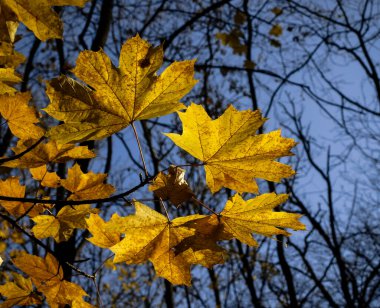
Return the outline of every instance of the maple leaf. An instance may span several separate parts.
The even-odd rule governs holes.
[[[32,219],[36,224],[32,229],[33,234],[40,239],[49,237],[53,237],[57,243],[58,242],[67,241],[71,236],[75,228],[76,229],[86,229],[87,226],[85,218],[89,216],[92,213],[96,213],[99,211],[96,209],[92,209],[90,205],[79,205],[75,206],[65,206],[60,210],[56,216],[50,215],[41,215],[33,217]]]
[[[189,187],[188,184],[184,178],[185,170],[179,167],[171,165],[168,170],[168,174],[161,172],[156,176],[149,188],[150,191],[154,191],[155,196],[164,200],[170,200],[170,202],[177,206],[183,202],[188,200],[194,196],[194,194]]]
[[[182,135],[170,133],[166,134],[175,144],[203,162],[205,167],[207,184],[213,193],[225,186],[240,193],[245,192],[258,193],[258,186],[253,178],[261,178],[271,181],[278,182],[284,177],[288,177],[294,174],[293,170],[288,166],[272,160],[280,157],[293,155],[289,150],[296,145],[293,139],[281,137],[280,129],[266,134],[256,135],[256,131],[265,121],[259,111],[237,111],[233,106],[229,106],[222,116],[215,120],[210,118],[202,106],[191,104],[184,113],[178,113],[183,124],[183,131]]]
[[[31,139],[29,138],[38,139],[44,135],[44,131],[41,127],[34,125],[39,122],[34,108],[28,105],[28,103],[31,98],[30,93],[26,92],[24,93],[18,93],[14,95],[9,95],[5,94],[0,96],[1,103],[0,106],[0,113],[2,117],[6,120],[11,131],[15,136],[24,139]]]
[[[281,228],[290,228],[294,230],[305,230],[305,225],[297,220],[303,215],[283,212],[275,212],[273,209],[287,200],[288,196],[284,194],[267,193],[245,201],[240,195],[236,194],[226,203],[225,207],[219,216],[219,223],[223,225],[223,231],[225,235],[219,238],[229,239],[229,234],[246,244],[252,246],[257,246],[256,240],[252,237],[252,233],[263,235],[269,237],[276,235],[283,235],[288,236],[291,234]],[[216,219],[215,214],[213,219]]]
[[[0,201],[1,206],[5,208],[7,212],[16,217],[22,216],[28,211],[28,216],[32,217],[37,215],[41,213],[44,209],[42,205],[22,202],[18,201]],[[0,180],[0,195],[10,197],[15,197],[24,198],[25,196],[26,186],[20,185],[18,177],[10,177],[5,180]]]
[[[66,122],[64,124],[54,127],[48,132],[49,137],[64,143],[101,139],[119,131],[137,120],[147,119],[168,114],[184,108],[179,100],[190,91],[197,81],[193,79],[194,69],[194,61],[173,62],[159,77],[156,73],[163,63],[163,47],[152,47],[137,35],[124,43],[121,50],[118,69],[114,66],[108,56],[101,50],[97,52],[85,51],[80,53],[73,73],[94,89],[93,90],[67,77],[61,77],[50,82],[47,87],[47,94],[52,102],[44,110],[58,120]]]
[[[76,146],[72,144],[60,144],[52,140],[46,143],[41,143],[20,158],[1,164],[4,166],[14,168],[36,168],[52,162],[57,163],[62,163],[74,159],[80,159],[93,158],[97,155],[89,150],[87,146]],[[13,152],[16,154],[23,152],[36,143],[36,140],[30,139],[28,140],[19,140],[16,147],[12,148]]]
[[[281,25],[277,24],[276,24],[270,29],[269,34],[277,37],[281,36],[283,32]]]
[[[60,182],[61,180],[59,176],[58,176],[56,172],[48,172],[47,169],[46,165],[45,165],[35,168],[30,168],[29,170],[33,178],[34,179],[41,182],[41,185],[45,187],[56,188],[60,186]]]
[[[70,5],[83,7],[88,0],[41,0],[37,1],[23,0],[0,0],[1,9],[9,9],[13,11],[21,22],[34,33],[36,37],[42,41],[52,38],[62,38],[63,26],[58,14],[51,8],[54,6],[59,6]]]
[[[15,90],[14,88],[10,86],[15,83],[21,82],[23,80],[14,72],[16,71],[12,68],[0,68],[0,95],[3,94],[8,93],[12,93],[16,92],[16,88]]]
[[[30,278],[24,278],[23,276],[16,273],[12,273],[13,278],[13,282],[8,282],[4,285],[0,285],[0,294],[6,298],[6,300],[0,304],[0,308],[5,308],[17,306],[24,306],[37,305],[41,304],[41,297],[34,292],[32,282]]]
[[[31,277],[33,283],[39,291],[45,295],[48,304],[53,307],[58,307],[61,305],[71,305],[77,301],[76,305],[83,303],[83,305],[90,305],[83,300],[83,296],[87,296],[86,292],[81,287],[76,284],[63,279],[63,271],[57,260],[49,253],[44,259],[35,255],[24,254],[24,255],[14,258],[13,263],[26,274]]]
[[[78,164],[76,164],[68,170],[68,175],[67,179],[61,179],[61,185],[72,193],[68,199],[69,200],[87,200],[105,198],[110,196],[116,190],[113,186],[109,184],[103,184],[107,177],[107,174],[97,174],[90,172],[84,174]]]
[[[138,264],[150,260],[153,264],[157,275],[165,278],[173,284],[181,284],[190,285],[191,281],[190,269],[191,265],[189,258],[182,253],[178,254],[175,253],[175,248],[182,240],[195,234],[195,230],[183,226],[186,222],[203,216],[199,215],[195,215],[184,217],[180,217],[170,221],[164,216],[141,203],[135,201],[136,214],[115,219],[114,230],[126,234],[123,240],[109,249],[115,253],[114,263],[122,262]],[[191,261],[196,261],[192,258]]]
[[[110,221],[106,222],[97,214],[91,214],[89,218],[85,219],[88,226],[88,231],[94,236],[86,239],[93,244],[99,247],[104,248],[108,248],[113,246],[120,242],[121,238],[121,233],[117,231],[110,230],[110,226],[112,226],[115,222],[113,221],[118,219],[117,214],[115,214],[111,217]]]

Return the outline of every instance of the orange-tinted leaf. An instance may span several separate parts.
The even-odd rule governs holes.
[[[20,77],[16,74],[14,69],[12,68],[0,68],[0,95],[7,93],[14,93],[16,90],[11,85],[22,81]]]
[[[68,199],[71,200],[87,200],[105,198],[110,196],[115,190],[113,186],[109,184],[104,184],[105,179],[106,181],[107,174],[96,174],[92,172],[89,172],[85,174],[82,172],[79,165],[75,164],[73,167],[68,170],[68,175],[67,179],[61,179],[61,185],[72,193]]]
[[[28,215],[32,217],[38,215],[43,209],[38,205],[33,205],[32,203],[28,203],[17,201],[4,201],[0,201],[0,205],[6,209],[10,214],[16,217],[22,216],[24,214],[28,211]],[[4,196],[13,197],[24,198],[25,194],[26,186],[20,185],[18,177],[11,177],[4,180],[0,180],[0,195]]]
[[[34,108],[28,105],[28,103],[31,98],[30,93],[26,92],[22,93],[18,93],[14,95],[9,95],[5,94],[0,96],[0,113],[3,118],[7,121],[9,127],[13,134],[19,138],[24,139],[38,139],[44,135],[44,130],[40,127],[34,124],[39,122]]]
[[[37,288],[41,292],[44,294],[49,305],[54,307],[58,307],[58,305],[71,305],[76,301],[76,306],[80,303],[85,303],[83,300],[83,296],[87,296],[86,292],[81,287],[76,284],[63,280],[63,271],[57,260],[50,254],[47,254],[45,259],[37,256],[25,254],[25,255],[20,256],[13,259],[14,264],[25,273],[31,277],[33,283]]]
[[[185,173],[185,170],[179,167],[171,165],[168,170],[168,174],[161,172],[156,176],[149,188],[150,191],[154,191],[155,196],[164,200],[170,200],[170,202],[177,206],[182,203],[192,198],[194,194],[189,187],[184,177]]]
[[[13,278],[13,282],[8,282],[4,285],[0,285],[0,294],[6,298],[5,302],[0,303],[0,308],[5,308],[17,306],[25,306],[36,305],[41,304],[41,297],[34,292],[32,283],[30,278],[24,278],[23,276],[16,273],[12,273]]]
[[[97,155],[86,147],[88,146],[76,146],[72,144],[60,144],[55,141],[50,141],[46,143],[40,143],[33,149],[21,157],[21,158],[4,163],[3,166],[14,168],[34,168],[42,166],[52,162],[61,163],[74,159],[81,159],[93,158]],[[26,150],[36,143],[36,140],[31,139],[26,141],[19,141],[16,147],[12,149],[15,154],[18,154]]]

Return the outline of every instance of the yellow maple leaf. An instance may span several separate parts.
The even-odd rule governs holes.
[[[276,235],[283,235],[288,236],[291,234],[281,228],[290,228],[294,230],[305,230],[305,225],[297,220],[303,215],[283,212],[277,212],[273,211],[274,208],[287,200],[288,196],[284,194],[267,193],[246,201],[238,194],[234,195],[231,199],[227,201],[225,207],[219,216],[219,223],[223,225],[223,231],[227,236],[224,235],[224,239],[229,239],[229,234],[246,244],[252,246],[257,246],[256,240],[252,237],[252,233],[263,235],[269,237]],[[214,214],[214,219],[216,218]]]
[[[14,95],[10,95],[6,94],[0,96],[0,113],[2,117],[6,120],[10,129],[15,136],[22,139],[37,139],[41,138],[44,134],[44,129],[40,127],[35,125],[35,124],[39,122],[34,108],[28,105],[28,103],[31,98],[31,93],[25,92],[23,93],[18,93]]]
[[[126,235],[123,240],[110,248],[115,254],[114,263],[122,262],[138,264],[150,260],[153,264],[157,275],[165,278],[173,284],[181,284],[190,285],[191,281],[190,269],[191,264],[188,260],[195,261],[182,253],[178,254],[175,253],[175,248],[182,240],[195,234],[195,230],[187,227],[182,226],[189,221],[203,216],[195,215],[177,218],[171,221],[164,216],[141,203],[135,201],[136,214],[130,216],[114,219],[114,229]]]
[[[36,305],[41,304],[41,296],[40,296],[34,292],[32,282],[30,278],[24,278],[23,276],[16,273],[12,273],[13,278],[13,282],[8,282],[3,285],[0,285],[0,294],[6,298],[6,300],[0,304],[0,308],[5,308],[17,306],[25,306]]]
[[[70,5],[83,7],[88,0],[41,0],[37,1],[25,0],[1,0],[0,4],[2,8],[9,9],[13,11],[21,22],[34,33],[36,37],[42,41],[52,38],[62,38],[63,26],[58,14],[53,10],[52,6],[59,6]]]
[[[258,192],[258,187],[253,178],[260,178],[277,182],[283,178],[293,175],[294,171],[288,166],[275,161],[276,158],[293,155],[289,150],[296,145],[293,139],[281,137],[280,129],[266,134],[256,135],[256,131],[265,121],[259,111],[237,111],[233,106],[229,106],[222,116],[215,120],[210,118],[202,106],[191,104],[184,113],[178,113],[184,126],[182,135],[170,133],[166,134],[175,144],[203,162],[205,166],[207,184],[213,193],[225,186],[240,193],[245,192]]]
[[[41,205],[37,204],[33,205],[32,203],[21,202],[17,201],[0,201],[0,205],[5,208],[7,212],[16,217],[23,216],[28,210],[28,216],[32,217],[37,215],[41,213],[44,209]],[[10,177],[5,180],[0,180],[0,195],[10,197],[15,197],[24,198],[25,196],[26,186],[20,185],[18,177]]]
[[[41,143],[20,158],[1,164],[4,166],[14,168],[36,168],[52,162],[57,163],[62,163],[74,159],[80,159],[93,158],[97,155],[89,150],[87,146],[76,146],[72,144],[60,144],[52,140],[45,143]],[[19,140],[16,147],[12,148],[13,152],[16,154],[22,153],[36,143],[38,141],[31,139],[27,140]]]
[[[41,182],[41,185],[45,187],[56,188],[60,186],[60,182],[61,180],[59,176],[58,176],[56,172],[48,172],[47,169],[46,165],[45,165],[35,168],[30,168],[30,170],[29,170],[31,174],[34,179]]]
[[[173,62],[159,77],[156,73],[163,63],[163,51],[162,46],[152,48],[148,43],[138,36],[130,39],[122,46],[118,69],[114,66],[108,56],[101,50],[97,52],[85,51],[80,53],[73,73],[80,78],[95,90],[81,84],[67,77],[61,77],[50,82],[47,87],[47,94],[52,102],[44,110],[55,118],[66,123],[52,128],[47,135],[64,143],[100,139],[108,136],[130,125],[133,121],[152,118],[168,114],[184,108],[179,100],[190,91],[197,81],[193,79],[194,69],[194,61]]]
[[[36,286],[37,290],[45,295],[48,304],[53,307],[57,307],[67,305],[71,305],[75,302],[79,303],[87,304],[83,299],[83,296],[88,296],[84,290],[81,287],[74,283],[64,280],[62,266],[60,266],[58,262],[51,254],[47,254],[45,259],[34,255],[24,254],[24,255],[14,258],[13,263],[26,274],[31,277],[33,284]]]
[[[168,174],[161,172],[156,176],[149,188],[150,191],[154,191],[155,195],[163,200],[170,200],[170,202],[177,206],[183,202],[188,200],[194,196],[194,194],[189,187],[188,184],[184,178],[185,170],[177,166],[171,165],[168,170]]]
[[[106,222],[97,214],[91,214],[89,218],[85,219],[88,226],[88,231],[94,236],[86,239],[93,244],[99,247],[104,248],[108,248],[113,246],[120,242],[121,238],[121,233],[117,231],[112,231],[109,226],[114,224],[114,221],[118,214],[114,214],[111,218],[110,221]]]
[[[21,82],[23,80],[14,72],[16,71],[12,68],[0,68],[0,95],[3,94],[8,93],[12,93],[16,92],[16,88],[15,90],[11,85],[15,83]]]
[[[87,200],[105,198],[110,196],[116,189],[110,184],[103,184],[107,177],[107,174],[102,173],[98,174],[91,172],[84,174],[78,164],[76,164],[68,170],[68,174],[67,179],[61,179],[61,185],[72,193],[68,199],[69,200]]]
[[[90,205],[78,205],[76,206],[65,206],[60,210],[56,216],[50,215],[41,215],[33,217],[32,219],[36,224],[32,229],[32,231],[36,237],[40,239],[49,237],[53,237],[57,243],[58,242],[67,241],[71,236],[75,228],[76,229],[87,229],[86,218],[92,213],[96,213],[99,211],[96,209],[92,209]]]

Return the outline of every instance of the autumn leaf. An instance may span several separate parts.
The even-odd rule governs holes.
[[[177,166],[171,165],[168,170],[168,174],[161,172],[157,175],[153,181],[153,183],[149,186],[149,190],[154,192],[155,196],[164,200],[170,200],[170,202],[177,206],[193,197],[194,195],[184,177],[185,173],[185,170]]]
[[[131,216],[121,217],[114,222],[115,230],[125,234],[125,236],[123,240],[110,248],[115,254],[114,263],[122,262],[138,264],[150,260],[153,264],[157,275],[165,278],[174,284],[181,284],[190,285],[191,281],[189,258],[182,253],[176,255],[174,248],[184,239],[195,234],[195,230],[183,226],[186,222],[203,216],[199,215],[195,215],[184,217],[180,217],[170,221],[164,216],[141,203],[135,201],[136,214]]]
[[[256,136],[256,131],[265,121],[259,111],[237,111],[232,105],[216,120],[211,119],[200,105],[193,104],[183,113],[178,113],[184,126],[182,135],[170,133],[166,134],[175,144],[203,162],[205,167],[207,184],[213,193],[225,186],[240,193],[245,192],[258,193],[258,187],[253,178],[262,178],[270,181],[279,182],[282,178],[292,176],[295,172],[288,166],[272,160],[285,156],[293,155],[289,150],[296,145],[293,139],[281,137],[280,130]]]
[[[130,39],[122,46],[118,69],[114,66],[108,56],[101,50],[97,52],[85,51],[80,53],[73,73],[89,85],[92,89],[64,76],[53,80],[48,84],[47,93],[52,103],[44,110],[58,120],[66,123],[52,128],[47,134],[52,138],[64,143],[100,139],[111,135],[130,125],[134,121],[166,115],[184,108],[179,100],[190,91],[197,81],[193,79],[194,69],[194,61],[173,62],[159,77],[156,73],[163,63],[163,46],[153,47],[138,36]]]
[[[228,46],[232,48],[234,54],[241,55],[243,55],[247,50],[247,46],[241,43],[240,40],[243,36],[242,32],[239,29],[235,28],[229,33],[218,33],[216,34],[216,38],[220,40],[222,44]]]
[[[51,163],[62,163],[74,159],[84,159],[93,158],[97,155],[89,150],[87,146],[76,146],[72,144],[60,144],[55,141],[49,141],[46,143],[41,143],[20,158],[1,164],[4,166],[14,168],[36,168]],[[25,141],[21,140],[17,143],[17,146],[12,149],[15,154],[18,154],[26,150],[36,143],[38,141],[31,139]]]
[[[109,184],[103,184],[107,177],[107,174],[97,174],[90,172],[84,174],[78,164],[76,164],[68,170],[68,175],[67,179],[61,179],[61,185],[72,193],[68,199],[69,200],[87,200],[105,198],[110,196],[116,190],[113,186]]]
[[[6,120],[11,131],[16,137],[23,139],[37,139],[41,138],[44,134],[44,129],[34,124],[39,122],[34,108],[28,105],[28,103],[31,98],[31,93],[25,92],[23,93],[18,93],[14,95],[1,95],[0,98],[1,103],[0,106],[0,113],[2,117]]]
[[[277,24],[276,24],[270,29],[269,34],[277,37],[281,36],[283,32],[282,27],[281,25]]]
[[[25,0],[2,0],[0,3],[2,11],[5,8],[13,11],[17,16],[20,21],[24,23],[26,27],[33,31],[36,37],[42,41],[52,38],[62,38],[63,26],[58,14],[53,10],[52,6],[59,6],[70,5],[83,7],[88,0],[41,0],[37,1]]]
[[[76,206],[65,206],[60,210],[56,216],[50,215],[41,215],[31,218],[36,224],[32,229],[34,236],[40,239],[49,237],[53,237],[57,243],[58,242],[67,241],[71,236],[75,228],[76,229],[87,229],[86,218],[92,213],[96,213],[99,211],[96,209],[92,209],[90,205],[78,205]]]
[[[0,204],[7,212],[16,217],[22,216],[28,211],[28,216],[32,217],[37,215],[41,213],[44,209],[41,205],[34,205],[31,203],[22,202],[18,201],[5,201],[1,200]],[[0,180],[0,195],[9,197],[13,197],[24,198],[25,196],[26,186],[20,185],[18,177],[10,177],[5,180]]]
[[[219,220],[223,227],[223,232],[231,235],[247,245],[253,246],[257,246],[256,240],[252,237],[252,233],[263,235],[269,237],[276,235],[282,235],[289,236],[290,234],[282,228],[289,228],[295,230],[305,230],[305,225],[297,220],[303,215],[291,213],[273,211],[274,208],[287,200],[288,196],[284,194],[267,193],[246,201],[238,194],[234,195],[226,204],[223,210],[220,214]]]
[[[34,255],[24,254],[24,255],[14,258],[13,263],[26,274],[31,277],[33,283],[37,288],[37,290],[44,294],[49,305],[53,307],[57,307],[60,305],[71,305],[77,301],[76,305],[83,303],[83,305],[89,305],[83,300],[83,296],[87,296],[86,292],[81,287],[74,283],[64,280],[62,266],[60,266],[58,262],[51,254],[47,254],[45,259]]]
[[[46,165],[45,165],[35,168],[30,168],[29,170],[33,178],[34,179],[41,182],[41,185],[45,187],[56,188],[60,186],[60,182],[61,180],[59,176],[58,176],[56,172],[48,172],[47,169]]]
[[[17,90],[10,86],[23,80],[16,74],[14,69],[12,68],[0,68],[0,95],[7,93],[13,93]]]
[[[115,214],[111,217],[110,221],[106,222],[97,214],[91,214],[89,218],[85,219],[88,226],[88,231],[94,236],[86,239],[93,244],[99,247],[104,248],[108,248],[113,246],[120,242],[121,238],[121,232],[109,230],[111,225],[115,224],[114,220],[117,219],[117,214]]]
[[[41,304],[42,298],[34,292],[32,282],[30,278],[24,278],[23,276],[16,273],[12,273],[13,278],[13,282],[8,282],[3,285],[0,285],[0,294],[6,298],[6,300],[0,304],[0,308],[5,308],[17,306],[24,306],[37,305]]]

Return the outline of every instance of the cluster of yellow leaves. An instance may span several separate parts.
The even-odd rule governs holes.
[[[41,303],[41,297],[34,291],[32,283],[46,298],[46,300],[50,307],[62,307],[69,304],[72,308],[89,308],[93,306],[83,300],[83,296],[88,296],[84,290],[76,284],[64,280],[62,267],[52,255],[48,254],[45,259],[32,255],[25,254],[12,260],[14,264],[32,278],[26,279],[20,275],[14,274],[13,278],[13,282],[8,282],[4,285],[0,286],[0,294],[7,298],[5,302],[1,304],[1,307],[12,307],[18,305],[32,305]]]
[[[283,229],[303,230],[305,226],[298,220],[301,215],[274,211],[275,207],[286,201],[287,195],[264,194],[245,201],[240,194],[246,192],[259,193],[255,177],[276,182],[295,173],[290,167],[274,160],[290,155],[295,143],[293,139],[283,138],[279,130],[264,134],[256,134],[266,120],[259,111],[238,111],[231,105],[219,118],[212,120],[201,105],[191,104],[187,109],[180,101],[197,82],[194,78],[194,61],[173,62],[158,76],[157,72],[163,64],[163,46],[153,47],[137,35],[122,46],[118,68],[103,51],[81,51],[73,72],[82,82],[63,76],[51,80],[47,85],[47,94],[51,102],[44,110],[50,115],[63,123],[52,128],[45,134],[34,108],[29,105],[30,93],[16,93],[11,84],[21,81],[13,70],[22,58],[12,49],[19,20],[23,23],[40,39],[61,38],[63,25],[51,6],[70,5],[83,6],[86,0],[43,0],[39,2],[23,0],[0,0],[0,87],[0,112],[12,133],[20,139],[12,150],[17,155],[24,153],[21,157],[5,162],[2,166],[13,168],[27,168],[42,190],[61,187],[68,192],[67,200],[86,200],[89,204],[62,207],[55,215],[52,208],[46,213],[47,206],[16,201],[0,201],[1,206],[10,214],[16,217],[27,215],[35,222],[30,232],[38,239],[53,238],[57,242],[67,241],[76,229],[87,229],[93,235],[88,240],[94,245],[111,250],[115,255],[113,263],[138,264],[151,261],[157,274],[175,284],[191,285],[191,267],[197,263],[208,268],[223,263],[227,252],[217,243],[234,238],[250,246],[258,245],[252,234],[258,234],[269,237],[277,235],[291,235]],[[139,202],[134,202],[136,213],[123,218],[115,214],[106,223],[98,214],[98,210],[91,207],[92,200],[107,198],[115,192],[115,187],[105,183],[107,174],[83,173],[78,164],[70,168],[66,178],[59,177],[57,173],[48,171],[48,166],[76,159],[90,159],[96,155],[85,146],[75,146],[74,143],[105,138],[138,121],[166,115],[177,111],[184,127],[182,134],[166,133],[175,144],[200,161],[205,170],[206,182],[212,193],[226,187],[237,192],[219,214],[179,217],[172,220]],[[30,279],[15,274],[13,280],[0,287],[0,294],[7,298],[3,306],[40,304],[41,298],[33,288],[33,284],[53,308],[68,305],[75,307],[91,307],[82,298],[87,295],[79,286],[64,280],[62,268],[54,257],[48,253],[45,259],[30,255],[22,255],[12,260]],[[185,178],[185,170],[171,165],[166,173],[160,171],[148,187],[161,202],[167,201],[177,206],[188,200],[197,201]],[[0,195],[24,198],[27,190],[15,176],[0,182]],[[236,29],[229,33],[219,33],[216,37],[238,54],[246,53],[246,47],[240,41],[243,35]],[[246,15],[235,15],[235,23],[241,26],[246,20]],[[282,28],[271,29],[271,35],[280,36]],[[255,68],[254,62],[246,62],[246,68]],[[44,135],[51,139],[35,144]]]
[[[88,230],[92,233],[93,237],[89,239],[93,244],[103,248],[108,248],[115,253],[114,263],[125,262],[129,264],[138,264],[151,260],[158,275],[165,278],[174,284],[191,284],[190,267],[195,264],[200,264],[207,267],[223,263],[226,256],[225,250],[216,244],[220,241],[235,238],[248,245],[253,246],[258,245],[251,233],[259,234],[270,237],[281,234],[287,236],[291,234],[281,228],[290,228],[294,230],[304,230],[305,226],[297,220],[301,215],[281,212],[274,212],[273,209],[287,199],[287,195],[277,195],[271,192],[246,201],[238,194],[226,203],[224,210],[218,215],[192,215],[171,220],[140,202],[135,202],[136,214],[125,217],[113,216],[110,221],[106,223],[97,215],[92,214],[87,220]],[[125,235],[121,241],[121,234]]]

